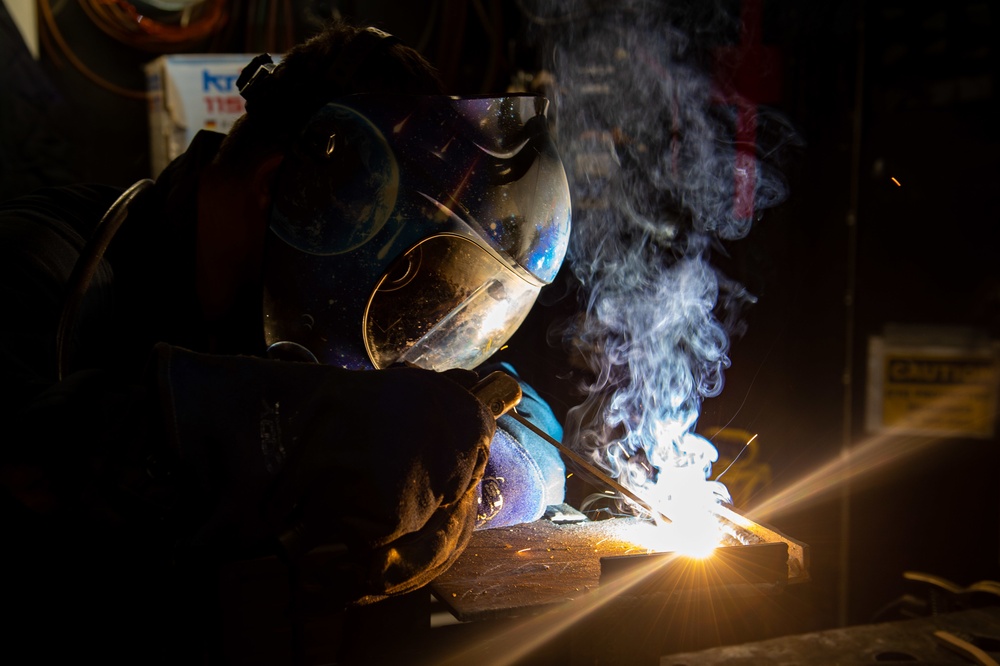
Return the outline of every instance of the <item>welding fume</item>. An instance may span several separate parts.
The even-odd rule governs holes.
[[[318,546],[340,554],[334,587],[342,604],[366,604],[416,589],[450,566],[475,530],[530,521],[563,500],[565,466],[549,439],[560,440],[561,426],[544,400],[527,384],[514,385],[519,419],[489,409],[480,380],[494,370],[486,361],[516,330],[563,262],[571,232],[567,175],[548,130],[546,98],[528,93],[471,98],[446,96],[434,71],[418,53],[384,31],[336,22],[274,63],[267,55],[252,60],[239,80],[247,112],[226,136],[205,130],[156,180],[123,187],[80,185],[38,191],[0,205],[1,267],[9,322],[3,329],[3,419],[10,433],[1,467],[10,544],[4,555],[18,640],[43,657],[146,654],[159,649],[167,662],[212,653],[222,627],[213,596],[221,563],[275,554],[290,566]],[[54,626],[62,640],[44,640]]]
[[[703,553],[723,538],[714,526],[720,506],[731,503],[729,492],[713,465],[719,458],[714,443],[696,431],[703,401],[721,394],[728,366],[730,337],[741,330],[743,313],[757,298],[720,268],[714,258],[727,253],[726,244],[745,238],[765,210],[784,201],[788,190],[777,162],[783,146],[794,142],[794,132],[777,113],[762,106],[736,84],[755,79],[756,71],[728,78],[719,71],[716,38],[720,33],[739,36],[755,26],[752,13],[740,16],[711,3],[600,2],[569,8],[553,1],[528,2],[532,20],[545,36],[548,74],[557,82],[559,139],[574,202],[574,226],[566,261],[579,290],[580,312],[562,327],[562,344],[575,352],[582,402],[568,411],[564,443],[642,499],[628,498],[603,510],[668,517],[680,543]],[[737,62],[752,62],[751,53],[734,56]],[[585,501],[609,504],[599,493]]]

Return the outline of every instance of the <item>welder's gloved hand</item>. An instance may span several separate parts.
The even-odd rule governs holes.
[[[547,506],[563,502],[565,491],[565,465],[557,449],[508,414],[498,419],[483,480],[480,486],[479,506],[476,527],[482,529],[506,526],[528,522],[541,518]],[[515,411],[555,439],[561,441],[562,428],[549,406],[532,387],[520,380],[511,365],[502,362],[480,369],[480,374],[485,377],[490,371],[501,370],[517,378],[522,388],[523,396]]]
[[[418,588],[446,570],[467,544],[475,523],[478,489],[496,423],[487,408],[461,385],[447,375],[414,368],[396,368],[380,371],[350,371],[321,365],[243,357],[210,356],[161,345],[157,349],[156,368],[172,443],[183,466],[197,473],[207,509],[185,547],[190,557],[238,557],[267,542],[295,543],[300,553],[320,545],[347,545],[350,600],[362,603]]]

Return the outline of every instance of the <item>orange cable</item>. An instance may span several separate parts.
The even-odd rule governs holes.
[[[79,0],[81,6],[98,28],[113,38],[137,49],[159,53],[180,51],[199,43],[216,33],[226,24],[228,17],[225,8],[225,0],[206,0],[201,7],[205,7],[194,21],[178,26],[156,20],[141,14],[134,5],[124,0]]]
[[[108,91],[127,98],[142,101],[148,100],[148,94],[144,91],[137,91],[120,86],[105,79],[94,72],[81,61],[66,42],[56,24],[49,0],[38,0],[38,5],[49,32],[61,51],[73,66],[91,82]]]

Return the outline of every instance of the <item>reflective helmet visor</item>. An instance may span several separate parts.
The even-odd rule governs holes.
[[[569,190],[564,168],[547,130],[545,98],[528,95],[463,98],[444,96],[354,95],[324,105],[307,124],[297,145],[287,153],[276,177],[264,268],[265,336],[269,344],[296,343],[323,362],[348,367],[382,367],[401,360],[432,368],[473,367],[497,349],[519,327],[542,285],[552,282],[565,256],[570,230]],[[414,265],[412,278],[402,279]]]
[[[426,239],[404,254],[379,283],[366,310],[364,324],[366,349],[376,368],[383,368],[398,362],[408,362],[428,369],[443,370],[456,367],[475,368],[502,346],[525,319],[541,287],[540,283],[526,279],[512,270],[492,252],[476,241],[459,235],[447,234]]]

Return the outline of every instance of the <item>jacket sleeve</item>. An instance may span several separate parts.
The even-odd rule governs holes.
[[[119,526],[168,514],[177,553],[200,560],[252,554],[259,543],[293,536],[303,549],[333,542],[347,546],[352,565],[354,600],[367,601],[417,588],[447,568],[468,542],[475,520],[476,488],[481,477],[496,423],[482,404],[447,375],[407,368],[357,374],[329,367],[245,357],[199,354],[166,345],[158,346],[146,361],[146,371],[101,364],[57,378],[54,336],[70,274],[87,238],[86,219],[97,218],[118,193],[110,190],[101,196],[60,192],[0,208],[0,298],[8,309],[0,335],[1,415],[9,433],[0,444],[0,481],[5,491],[33,511]],[[84,315],[100,311],[110,273],[104,273],[90,289]]]
[[[0,301],[4,309],[0,331],[0,415],[6,428],[0,449],[4,488],[24,503],[37,503],[36,509],[53,510],[57,504],[71,503],[85,485],[83,470],[95,468],[95,456],[113,440],[133,438],[141,416],[135,407],[144,400],[142,386],[124,383],[111,372],[93,369],[69,375],[62,382],[57,379],[55,334],[66,295],[67,282],[91,228],[119,192],[113,188],[79,186],[74,188],[55,188],[0,205]],[[111,272],[102,265],[87,304],[86,314],[101,310]]]
[[[206,496],[204,520],[185,548],[203,557],[233,549],[244,550],[267,539],[294,537],[303,551],[317,545],[344,544],[353,563],[355,600],[365,601],[416,589],[447,569],[468,543],[474,525],[478,483],[482,477],[495,424],[486,406],[446,375],[410,367],[375,371],[350,371],[322,365],[253,358],[204,355],[160,344],[157,350],[157,376],[171,443],[182,464],[195,471]]]

